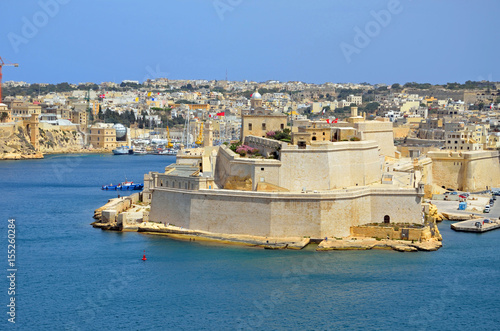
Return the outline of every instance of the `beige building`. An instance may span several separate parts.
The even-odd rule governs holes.
[[[449,150],[456,151],[472,151],[481,150],[488,145],[488,133],[489,125],[464,125],[460,123],[459,130],[447,131],[445,133],[445,148]]]
[[[110,125],[99,123],[90,128],[90,138],[89,143],[95,148],[99,148],[111,150],[117,147],[116,136],[116,130]]]
[[[362,104],[362,96],[349,95],[347,98],[347,102],[351,105],[353,104],[357,106]]]
[[[85,111],[72,111],[71,114],[71,122],[78,125],[83,129],[86,129],[88,124],[88,113]]]
[[[41,106],[39,105],[24,103],[18,104],[20,103],[13,103],[11,109],[13,114],[20,116],[29,116],[32,114],[40,115],[41,113]]]
[[[243,141],[244,137],[252,135],[252,136],[265,137],[267,132],[274,131],[283,131],[287,126],[287,116],[279,112],[273,112],[270,110],[262,107],[262,101],[261,96],[257,91],[252,95],[251,102],[251,108],[243,113],[241,117],[242,121],[241,132],[241,140]]]

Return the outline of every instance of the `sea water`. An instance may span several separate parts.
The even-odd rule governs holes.
[[[310,248],[300,251],[276,251],[174,240],[162,236],[102,231],[91,227],[93,211],[111,198],[132,192],[100,190],[102,185],[124,181],[142,182],[144,174],[150,171],[161,171],[176,158],[168,156],[52,155],[42,160],[4,161],[0,163],[1,194],[0,223],[2,274],[0,288],[3,311],[0,326],[3,331],[13,323],[8,322],[9,289],[7,246],[8,218],[15,219],[16,233],[15,326],[22,330],[145,330],[154,329],[211,330],[251,329],[260,330],[321,330],[344,329],[354,330],[435,329],[447,330],[466,329],[497,329],[500,321],[500,259],[499,255],[500,231],[478,234],[452,232],[449,221],[442,222],[439,227],[443,237],[443,247],[437,252],[402,253],[389,250],[316,252]],[[140,261],[145,249],[147,262]]]

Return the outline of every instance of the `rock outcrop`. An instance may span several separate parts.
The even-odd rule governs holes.
[[[2,136],[0,139],[0,160],[9,160],[32,159],[36,159],[43,158],[43,154],[39,151],[36,150],[34,146],[30,143],[30,139],[27,132],[22,127],[18,127],[13,133],[6,136]]]
[[[76,153],[82,151],[84,146],[84,138],[81,133],[73,130],[45,130],[40,127],[40,140],[39,138],[40,146],[40,151],[43,153]]]

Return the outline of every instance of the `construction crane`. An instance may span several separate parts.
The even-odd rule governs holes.
[[[200,123],[200,130],[198,136],[196,140],[196,144],[198,145],[202,145],[203,143],[203,123]]]
[[[12,66],[16,67],[20,66],[16,63],[5,63],[1,57],[0,58],[0,104],[2,101],[2,70],[3,66]]]
[[[167,148],[172,148],[174,146],[172,142],[171,143],[170,131],[168,125],[167,127]]]

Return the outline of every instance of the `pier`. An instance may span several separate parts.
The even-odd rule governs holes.
[[[476,232],[480,233],[489,231],[500,228],[500,223],[495,220],[489,220],[489,222],[483,222],[488,219],[471,219],[473,220],[468,220],[451,224],[451,228],[456,231],[472,232]]]

